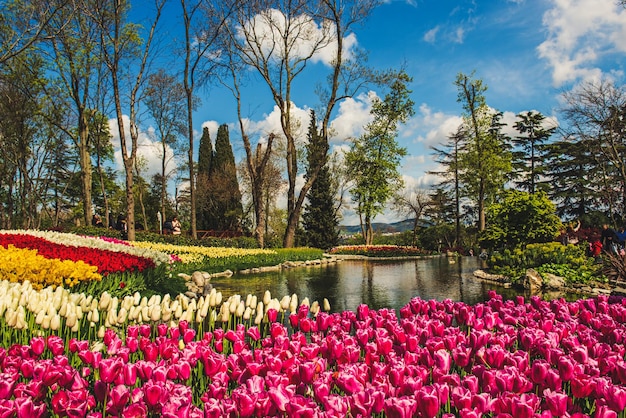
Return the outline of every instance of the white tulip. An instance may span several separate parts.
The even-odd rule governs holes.
[[[264,294],[263,301],[264,304],[267,305],[270,303],[271,298],[271,294],[269,290],[266,290]]]
[[[326,297],[323,301],[324,311],[329,312],[331,310],[330,303]]]
[[[71,313],[67,318],[65,323],[66,327],[71,328],[73,328],[77,321],[77,318],[75,313]]]
[[[313,316],[317,316],[320,310],[320,306],[318,302],[319,301],[314,301],[311,306],[310,309],[310,311]]]
[[[107,309],[111,300],[111,298],[110,294],[106,291],[102,293],[102,294],[99,301],[98,308],[99,310],[103,311]]]
[[[45,314],[41,325],[43,329],[49,329],[50,327],[51,320],[50,316],[46,315]]]
[[[140,303],[141,297],[141,296],[139,292],[135,292],[133,296],[133,303],[134,305],[138,305]]]
[[[244,312],[246,308],[245,303],[242,301],[240,301],[239,305],[238,305],[235,313],[237,317],[242,317]]]
[[[309,298],[307,297],[306,297],[302,300],[301,305],[310,306]]]
[[[212,288],[209,295],[209,304],[211,307],[215,307],[216,305],[216,292],[215,288]]]
[[[60,327],[60,317],[57,313],[57,315],[55,315],[51,318],[50,327],[52,330],[57,331]]]
[[[297,310],[298,302],[298,297],[294,292],[291,297],[289,309],[290,309],[290,313],[294,314]]]
[[[152,310],[151,319],[154,322],[159,321],[161,318],[161,309],[160,305],[157,304]]]
[[[46,313],[46,311],[44,310],[40,310],[37,315],[35,319],[35,323],[40,326],[43,322],[43,318],[45,317]]]
[[[104,326],[101,326],[98,331],[98,336],[100,339],[104,338],[105,333],[105,329],[106,330]]]
[[[141,302],[140,302],[139,306],[143,307],[142,308],[148,305],[148,301],[147,296],[146,298],[145,296],[141,298]]]
[[[125,323],[128,317],[128,311],[123,307],[122,307],[117,317],[117,323],[121,325]]]
[[[252,296],[253,295],[249,294],[246,296],[246,300],[245,303],[246,307],[247,307],[251,306]]]
[[[254,309],[257,305],[257,296],[255,295],[253,295],[250,302],[249,306]]]
[[[83,310],[81,306],[76,306],[75,311],[76,315],[78,320],[82,319],[84,315]]]
[[[243,319],[247,321],[248,320],[251,318],[252,314],[252,308],[249,306],[247,306],[243,314]]]
[[[180,319],[183,313],[183,310],[181,305],[178,305],[176,308],[175,312],[174,310],[174,315],[176,319]]]

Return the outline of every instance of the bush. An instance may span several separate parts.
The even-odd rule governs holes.
[[[585,282],[592,279],[601,278],[601,274],[598,270],[598,266],[594,264],[594,260],[585,256],[585,245],[565,245],[555,242],[539,244],[529,244],[523,248],[507,249],[492,254],[488,261],[490,269],[496,274],[501,274],[510,278],[514,283],[524,277],[527,269],[532,268],[541,273],[551,273],[563,277],[569,282]]]

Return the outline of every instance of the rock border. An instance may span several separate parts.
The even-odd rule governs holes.
[[[519,287],[530,291],[531,295],[553,294],[557,298],[559,293],[577,293],[590,296],[607,295],[626,295],[626,289],[618,288],[613,288],[607,284],[598,282],[594,282],[586,284],[582,283],[576,283],[569,286],[564,278],[553,274],[547,273],[542,276],[535,269],[527,269],[526,274]],[[506,276],[491,274],[479,269],[473,272],[473,276],[480,280],[500,285],[506,288],[510,288],[514,286]]]

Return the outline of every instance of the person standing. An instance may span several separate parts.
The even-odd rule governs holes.
[[[180,235],[181,233],[181,224],[180,222],[176,216],[174,216],[171,223],[172,225],[172,234],[175,235]]]
[[[608,224],[603,224],[602,229],[601,236],[601,240],[603,251],[608,252],[617,253],[618,238],[614,230],[610,228]]]

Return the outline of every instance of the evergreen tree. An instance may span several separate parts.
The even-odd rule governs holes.
[[[544,157],[546,148],[541,145],[546,142],[556,129],[556,127],[545,128],[545,121],[546,117],[540,113],[530,111],[516,115],[519,120],[515,123],[514,127],[521,135],[513,139],[513,143],[521,149],[513,153],[513,167],[522,179],[515,182],[521,189],[534,193],[541,177],[545,171]]]
[[[215,219],[218,230],[239,230],[243,213],[242,197],[240,192],[234,155],[230,141],[228,126],[224,124],[218,128],[216,141],[214,158],[212,164],[212,171],[209,184],[213,187],[210,191],[213,196],[215,212]]]
[[[602,196],[597,187],[602,177],[596,160],[590,150],[590,141],[581,140],[577,138],[566,138],[547,145],[545,164],[548,169],[546,173],[550,187],[548,196],[555,202],[558,215],[563,218],[583,219],[587,214],[603,207]]]
[[[315,112],[311,110],[311,118],[308,132],[307,155],[307,172],[304,179],[309,178],[311,168],[316,167],[321,163],[322,167],[315,181],[307,194],[308,202],[305,206],[303,216],[304,240],[306,245],[317,248],[328,249],[337,245],[339,241],[338,221],[334,207],[334,198],[332,189],[330,172],[326,163],[325,142],[317,129]]]
[[[210,198],[209,181],[210,174],[212,171],[212,164],[214,156],[213,147],[208,128],[204,126],[202,136],[199,143],[198,166],[197,172],[196,189],[197,195],[196,200],[197,210],[196,214],[197,218],[197,227],[201,230],[207,230],[212,229],[210,223],[209,196]]]

